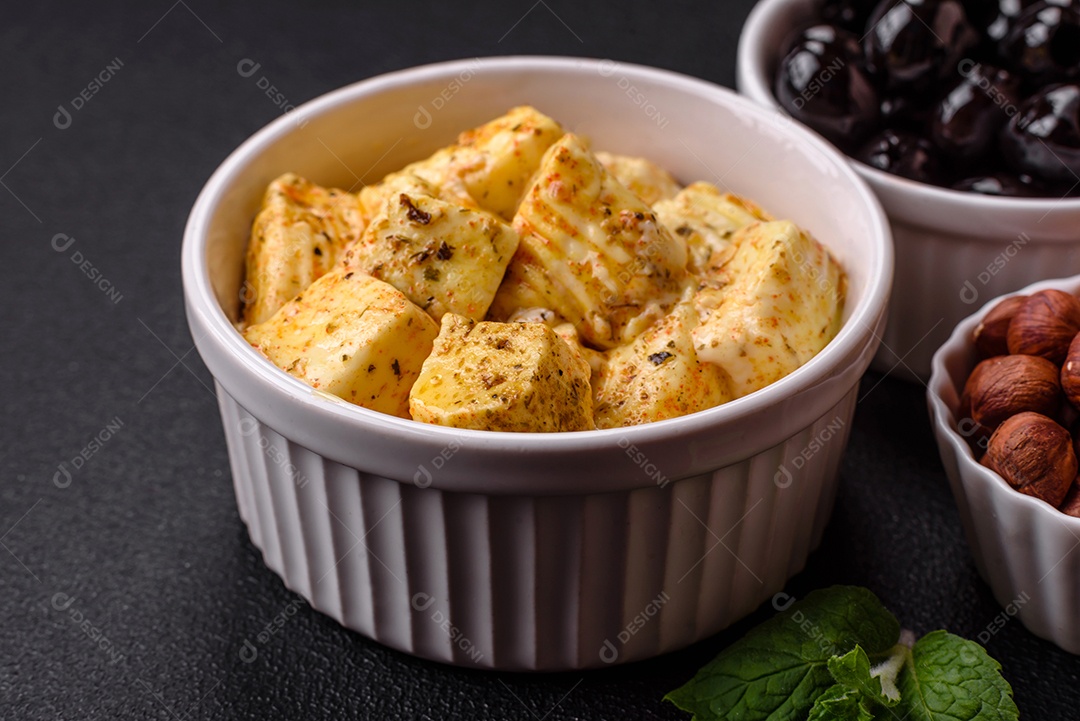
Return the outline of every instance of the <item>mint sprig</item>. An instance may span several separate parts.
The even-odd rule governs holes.
[[[805,719],[819,696],[836,683],[827,666],[832,657],[845,655],[860,644],[868,653],[883,654],[894,646],[900,635],[899,624],[872,592],[864,588],[839,586],[813,592],[784,612],[758,626],[700,670],[693,680],[664,697],[700,721],[727,719],[734,721],[799,721]]]
[[[867,721],[900,719],[920,721],[1015,721],[1019,717],[1010,686],[1000,674],[1000,666],[978,644],[938,630],[915,642],[900,643],[900,623],[867,588],[837,586],[815,592],[754,629],[719,654],[687,683],[664,697],[693,716],[693,721]]]

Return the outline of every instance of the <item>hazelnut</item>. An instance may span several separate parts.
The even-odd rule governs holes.
[[[1080,483],[1074,481],[1059,509],[1065,514],[1076,517],[1080,517]]]
[[[1069,345],[1066,357],[1062,367],[1060,380],[1063,392],[1074,408],[1080,409],[1080,335],[1076,335]]]
[[[1068,293],[1057,290],[1044,290],[1030,296],[1018,310],[1009,325],[1007,333],[1007,345],[1010,353],[1032,355],[1042,357],[1060,366],[1065,360],[1070,343],[1080,330],[1080,300]]]
[[[1061,425],[1072,430],[1074,438],[1076,434],[1076,424],[1080,417],[1080,412],[1070,403],[1065,402],[1061,404],[1061,408],[1058,414],[1055,418]],[[1077,458],[1080,459],[1080,454]]]
[[[978,385],[980,376],[991,365],[981,362],[975,366],[968,376],[961,394],[959,408],[959,416],[961,419],[966,418],[970,418],[972,414],[971,407],[971,389]]]
[[[971,418],[978,424],[991,431],[1008,418],[1021,412],[1030,411],[1047,416],[1054,416],[1060,407],[1061,391],[1058,368],[1051,362],[1038,356],[1020,355],[990,357],[978,364],[968,379],[964,392],[970,403]]]
[[[967,380],[960,398],[956,424],[958,432],[967,440],[977,459],[980,458],[985,449],[992,431],[976,422],[972,418],[971,389],[978,385],[978,377],[988,367],[980,364],[972,371]]]
[[[1037,413],[1025,412],[1009,418],[1000,425],[991,437],[987,452],[980,463],[1001,475],[1012,487],[1023,493],[1043,500],[1056,507],[1060,506],[1077,476],[1077,459],[1069,432],[1050,418]]]
[[[989,357],[1008,354],[1007,335],[1009,326],[1013,318],[1026,301],[1029,296],[1019,295],[1004,299],[986,314],[973,332],[973,341],[982,356]]]

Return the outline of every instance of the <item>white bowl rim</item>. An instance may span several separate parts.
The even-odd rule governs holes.
[[[721,99],[745,115],[779,127],[827,161],[868,210],[874,245],[871,262],[865,267],[867,291],[836,336],[823,350],[797,370],[761,390],[726,404],[685,416],[624,428],[558,433],[523,433],[471,430],[432,425],[392,416],[326,397],[274,365],[250,346],[227,318],[214,294],[206,263],[207,230],[218,198],[247,163],[280,137],[295,128],[295,117],[312,118],[371,94],[382,92],[404,83],[451,77],[467,70],[478,72],[475,58],[421,65],[371,77],[318,96],[264,126],[241,144],[216,169],[198,195],[185,226],[181,256],[182,276],[189,313],[197,314],[217,345],[238,359],[264,383],[298,403],[361,427],[377,424],[381,431],[458,443],[480,449],[513,451],[581,451],[618,444],[653,443],[677,439],[681,434],[738,424],[739,420],[805,392],[838,374],[837,364],[857,354],[887,306],[892,282],[893,258],[890,226],[876,196],[835,148],[805,127],[719,85],[671,71],[629,63],[617,63],[621,73],[676,86],[690,93]],[[591,58],[523,55],[480,58],[485,69],[502,73],[540,70],[609,72],[612,61]]]
[[[962,389],[954,386],[947,368],[949,358],[969,347],[971,335],[979,322],[993,307],[1007,298],[1019,295],[1029,295],[1040,290],[1057,289],[1072,293],[1080,292],[1080,275],[1040,281],[990,300],[977,311],[957,324],[949,338],[935,353],[932,359],[932,372],[927,388],[927,396],[936,433],[950,444],[958,461],[965,484],[971,482],[988,483],[996,495],[1007,494],[1008,502],[1018,503],[1036,513],[1047,514],[1045,519],[1062,522],[1080,539],[1080,518],[1069,516],[1046,502],[1015,490],[999,475],[977,462],[969,444],[956,429],[954,413],[944,398],[945,391],[951,387],[959,398]]]
[[[884,172],[848,156],[843,155],[873,187],[882,187],[893,193],[909,195],[909,200],[954,208],[958,206],[971,213],[1013,213],[1017,211],[1048,214],[1062,208],[1080,211],[1080,198],[1053,198],[1047,197],[1025,198],[994,196],[939,187]],[[786,10],[820,0],[759,0],[749,15],[741,33],[737,54],[737,70],[740,88],[747,96],[759,101],[767,100],[778,112],[783,112],[772,91],[772,82],[765,68],[757,60],[765,43],[764,36],[773,24],[779,22]],[[1078,178],[1075,189],[1080,183]]]

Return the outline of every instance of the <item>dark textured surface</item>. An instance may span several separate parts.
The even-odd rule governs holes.
[[[301,13],[298,3],[266,2],[245,8],[202,0],[112,4],[110,12],[43,2],[6,7],[0,32],[1,94],[0,285],[4,355],[0,376],[5,409],[0,423],[0,719],[226,718],[533,718],[537,719],[686,718],[660,698],[765,613],[691,649],[630,667],[579,674],[524,676],[464,671],[416,660],[381,647],[312,612],[264,568],[235,510],[217,405],[184,323],[178,266],[180,238],[186,214],[203,182],[231,149],[280,111],[255,82],[263,75],[294,105],[356,79],[420,63],[476,55],[520,53],[577,54],[658,65],[731,86],[738,30],[752,2],[741,0],[697,5],[634,3],[614,12],[563,0],[504,2],[495,10],[459,10],[449,2],[426,8],[398,2],[363,9],[344,3],[319,3]],[[879,594],[905,625],[923,632],[941,626],[974,638],[1001,612],[974,569],[929,431],[922,388],[871,375],[864,382],[833,521],[809,568],[788,585],[792,594],[835,582],[865,584]],[[1025,718],[1073,719],[1080,704],[1079,662],[1010,621],[987,645],[1004,666]],[[84,106],[71,112],[72,101],[109,63],[119,69]],[[96,437],[112,435],[69,480],[56,474]],[[115,290],[111,299],[72,261],[79,252]],[[235,68],[246,57],[262,65],[257,75],[244,79]],[[61,103],[71,111],[70,127],[58,129],[53,117]],[[245,639],[258,647],[254,661],[241,659]]]

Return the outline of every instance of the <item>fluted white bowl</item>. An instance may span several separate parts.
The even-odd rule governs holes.
[[[1076,294],[1080,293],[1080,276],[1038,282],[1014,293],[990,300],[984,307],[957,325],[948,341],[935,354],[927,396],[935,436],[966,535],[980,573],[1004,610],[984,632],[983,643],[1013,617],[1017,617],[1031,632],[1072,653],[1080,654],[1080,543],[1080,519],[1063,514],[1045,502],[1013,490],[1001,476],[979,464],[962,429],[958,403],[966,380],[979,358],[970,337],[983,316],[1008,295],[1025,295],[1052,288]]]
[[[828,519],[861,376],[878,346],[891,281],[892,253],[887,221],[874,196],[835,150],[801,127],[722,88],[674,73],[606,61],[566,58],[507,57],[437,64],[376,77],[325,95],[270,124],[238,148],[211,177],[193,207],[185,233],[182,262],[188,321],[198,349],[216,381],[240,514],[268,566],[317,609],[380,643],[430,659],[485,668],[543,670],[582,668],[655,656],[713,634],[754,609],[804,566]],[[827,245],[848,272],[849,287],[843,327],[837,337],[807,365],[766,389],[712,410],[635,428],[558,434],[520,434],[456,430],[382,415],[320,394],[266,361],[234,330],[248,231],[265,185],[278,174],[292,170],[326,185],[357,187],[451,142],[459,132],[528,102],[608,150],[651,157],[683,180],[712,180],[804,225]]]
[[[850,163],[877,194],[890,220],[896,249],[895,290],[883,341],[874,365],[876,369],[912,379],[929,377],[932,355],[959,321],[988,299],[1039,280],[1060,275],[1063,269],[1080,268],[1080,198],[1000,198],[944,189],[885,173],[852,159]],[[762,0],[753,9],[742,32],[738,49],[737,84],[741,93],[778,112],[782,112],[773,92],[773,80],[786,41],[792,32],[811,23],[822,0]]]

